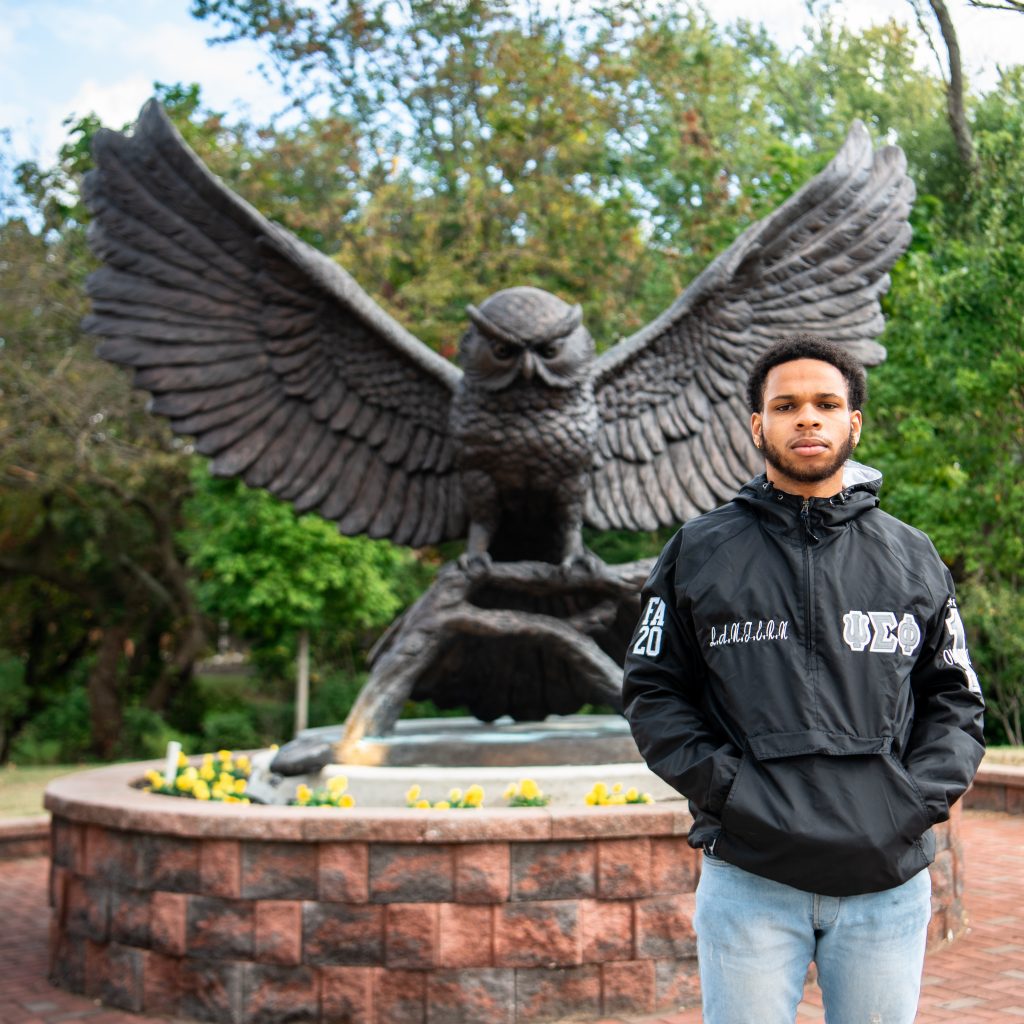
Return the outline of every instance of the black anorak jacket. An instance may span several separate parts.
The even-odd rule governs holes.
[[[805,499],[776,490],[763,475],[749,482],[731,502],[684,525],[664,549],[643,590],[641,619],[628,649],[623,690],[624,709],[640,751],[652,770],[689,799],[694,821],[688,841],[748,871],[811,892],[842,897],[900,885],[933,861],[935,847],[931,826],[948,818],[951,804],[967,789],[983,753],[981,692],[969,658],[951,577],[926,535],[878,509],[880,473],[848,462],[842,491],[830,499]]]

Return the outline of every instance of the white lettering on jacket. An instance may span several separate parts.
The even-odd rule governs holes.
[[[783,641],[789,638],[789,620],[763,619],[737,621],[725,624],[720,628],[712,625],[707,645],[710,648],[731,645],[770,641]]]
[[[969,689],[974,693],[981,694],[981,687],[976,674],[973,669],[967,647],[965,629],[954,598],[948,598],[947,605],[949,613],[945,621],[945,627],[951,638],[951,647],[942,652],[943,659],[949,665],[959,667],[965,675]]]
[[[895,613],[888,611],[872,611],[850,610],[843,615],[843,640],[854,652],[863,652],[866,648],[875,653],[895,653],[898,648],[904,656],[911,656],[920,644],[922,637],[921,630],[915,618],[907,612],[898,621]]]
[[[659,598],[653,596],[648,602],[632,645],[632,653],[656,657],[661,653],[666,609],[665,602]]]

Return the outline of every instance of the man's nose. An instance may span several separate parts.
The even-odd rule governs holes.
[[[817,408],[813,405],[801,407],[798,418],[797,425],[801,427],[812,426],[819,426],[821,421]]]

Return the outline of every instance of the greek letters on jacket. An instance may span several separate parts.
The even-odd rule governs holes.
[[[800,520],[801,499],[775,491],[763,477],[749,483],[731,503],[685,525],[666,547],[644,589],[641,617],[628,652],[623,694],[626,712],[641,752],[652,769],[689,798],[695,821],[689,840],[696,846],[715,838],[716,853],[748,870],[815,892],[844,895],[896,886],[926,866],[935,854],[929,826],[948,817],[950,805],[968,785],[982,754],[980,686],[972,666],[950,576],[926,536],[877,509],[878,474],[830,499],[812,499],[809,519]]]

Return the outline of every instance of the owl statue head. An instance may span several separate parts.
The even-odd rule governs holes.
[[[594,342],[582,322],[582,311],[580,305],[570,306],[553,294],[534,287],[523,286],[504,289],[487,298],[479,308],[471,305],[466,308],[472,324],[460,342],[459,363],[474,385],[492,391],[504,390],[518,380],[556,388],[566,388],[579,384],[594,353]]]

